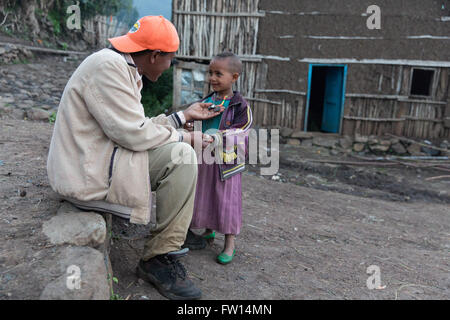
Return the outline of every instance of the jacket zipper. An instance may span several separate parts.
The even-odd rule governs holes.
[[[239,102],[234,104],[228,106],[224,112],[224,113],[221,118],[221,120],[219,126],[219,130],[223,130],[221,128],[223,127],[225,130],[225,127],[222,126],[223,120],[224,122],[228,115],[228,112],[232,112],[230,108],[240,104]],[[233,111],[234,113],[234,110]]]

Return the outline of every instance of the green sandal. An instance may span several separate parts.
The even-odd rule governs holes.
[[[220,253],[217,257],[217,261],[221,264],[227,264],[231,262],[235,254],[236,250],[234,250],[232,256],[230,256],[224,253],[225,252]]]
[[[216,238],[215,237],[215,233],[213,230],[213,232],[207,235],[203,236],[203,238],[207,240],[212,239]]]

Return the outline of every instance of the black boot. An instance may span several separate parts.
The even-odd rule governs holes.
[[[184,249],[176,252],[171,252],[167,254],[156,256],[146,261],[141,260],[137,267],[137,275],[155,286],[160,293],[167,298],[172,300],[195,299],[201,299],[201,291],[196,287],[192,281],[188,279],[185,267],[177,260],[181,257],[186,255],[189,249]]]
[[[201,236],[197,235],[190,230],[188,230],[185,242],[182,246],[182,248],[188,248],[191,250],[198,250],[203,249],[206,247],[207,243],[205,239]]]

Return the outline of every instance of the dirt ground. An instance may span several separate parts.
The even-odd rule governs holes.
[[[219,235],[212,247],[197,251],[191,251],[184,261],[192,279],[203,291],[203,299],[450,299],[449,258],[450,238],[449,195],[438,196],[438,190],[448,190],[449,181],[433,182],[415,187],[417,175],[400,168],[395,170],[385,169],[381,175],[388,184],[396,180],[402,181],[398,190],[384,188],[382,183],[365,186],[329,181],[326,172],[322,176],[320,170],[315,171],[317,177],[314,186],[302,186],[298,183],[273,181],[260,177],[255,169],[243,175],[243,228],[237,239],[237,253],[233,262],[226,266],[218,265],[215,260],[223,245],[223,235]],[[0,120],[0,152],[2,163],[0,167],[0,237],[5,240],[0,245],[1,298],[38,298],[41,288],[31,280],[45,270],[44,260],[53,254],[52,248],[46,249],[46,240],[35,230],[40,230],[42,223],[53,215],[59,206],[58,198],[50,188],[46,179],[45,161],[52,129],[52,124],[17,120]],[[152,286],[137,279],[134,270],[149,231],[143,226],[125,225],[115,219],[111,257],[114,275],[118,280],[114,293],[125,299],[163,299]],[[381,282],[385,289],[369,290],[365,284],[369,275],[365,272],[370,265],[380,266]],[[349,167],[345,169],[338,167],[338,171],[343,170],[358,175],[352,181],[367,179],[374,173],[365,169]],[[294,172],[299,178],[308,176],[310,170],[299,168],[281,168],[282,175]],[[428,190],[432,196],[424,197],[422,190]],[[437,174],[423,170],[422,176]],[[397,199],[401,196],[410,198],[406,201]],[[357,190],[350,194],[345,194],[345,190]],[[333,192],[319,189],[336,188]]]
[[[317,162],[327,160],[357,161],[346,154],[332,156],[313,148],[280,146],[280,169],[278,178],[260,176],[258,166],[252,167],[243,175],[243,223],[242,230],[236,241],[236,256],[231,264],[224,266],[215,262],[216,255],[222,250],[224,237],[219,234],[214,244],[203,250],[192,251],[183,260],[191,279],[203,290],[203,299],[450,299],[450,179],[426,181],[426,178],[445,174],[432,168],[361,166]],[[60,204],[59,200],[48,184],[45,166],[53,125],[47,122],[37,122],[4,118],[0,120],[0,238],[5,240],[0,242],[0,299],[37,299],[45,285],[40,279],[47,271],[57,253],[40,231],[44,222],[54,215]],[[137,279],[135,268],[148,233],[147,228],[114,220],[111,259],[115,278],[114,293],[122,299],[157,300],[164,299],[152,286]],[[379,266],[381,285],[379,289],[369,290],[367,268],[372,265]],[[27,65],[7,66],[11,69],[20,68],[23,77],[27,77]],[[49,70],[52,64],[45,64]]]
[[[215,257],[223,249],[224,237],[220,235],[214,244],[203,250],[190,252],[185,262],[191,278],[203,291],[204,299],[448,299],[450,295],[449,261],[450,237],[449,228],[449,180],[425,184],[422,178],[438,174],[429,170],[417,177],[417,171],[400,167],[393,169],[380,169],[320,164],[309,162],[286,165],[282,160],[281,176],[285,183],[258,176],[259,168],[254,168],[243,175],[243,229],[237,240],[237,254],[231,265],[223,266],[215,263]],[[124,299],[163,299],[151,286],[137,279],[133,271],[148,232],[140,228],[128,229],[123,225],[115,224],[113,249],[111,257],[115,274],[119,280],[116,290]],[[381,290],[369,290],[366,283],[369,276],[367,269],[371,264],[380,267]],[[295,154],[313,159],[313,150],[283,146],[282,158]]]

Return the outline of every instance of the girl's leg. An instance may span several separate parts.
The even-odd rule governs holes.
[[[223,252],[229,256],[232,256],[235,248],[235,238],[236,236],[232,234],[226,234],[225,237],[225,246]]]

